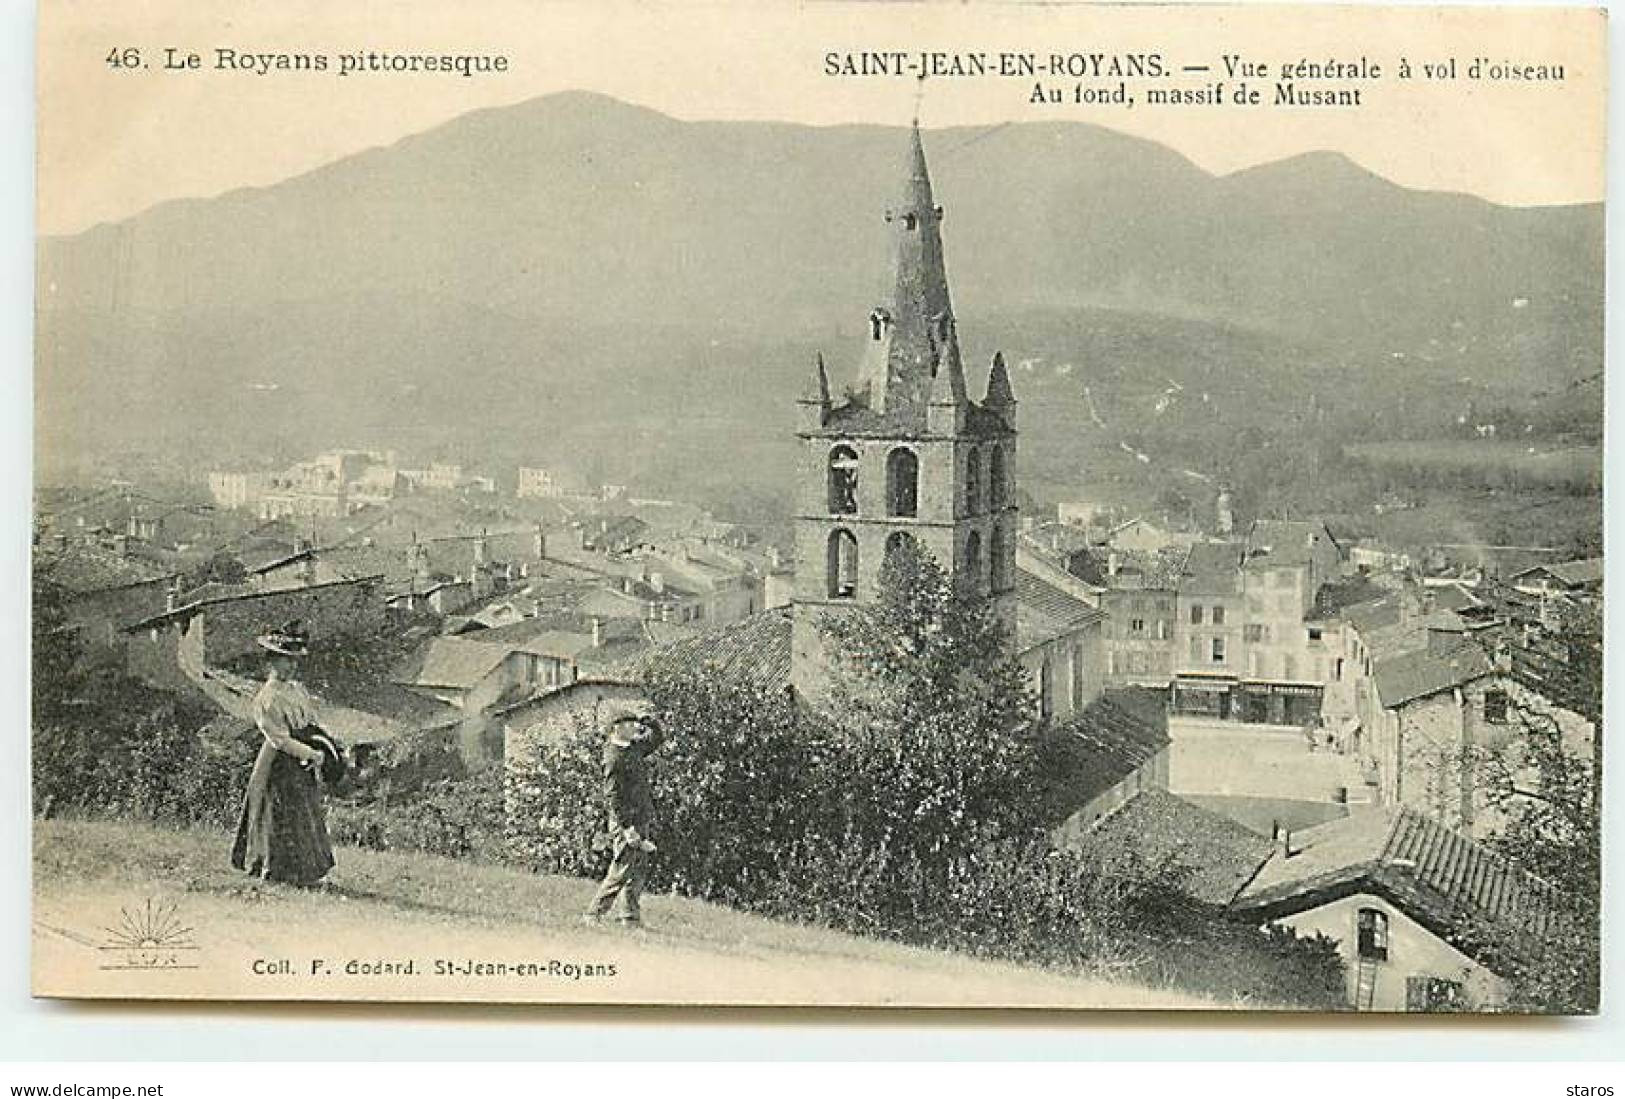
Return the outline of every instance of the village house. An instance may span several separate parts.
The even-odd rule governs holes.
[[[1249,531],[1242,568],[1245,597],[1245,618],[1241,639],[1246,651],[1243,720],[1270,724],[1308,726],[1319,722],[1325,685],[1338,676],[1339,623],[1313,616],[1318,591],[1341,574],[1340,548],[1323,521],[1257,520]]]
[[[380,576],[267,591],[253,591],[212,596],[167,609],[124,626],[127,674],[156,686],[182,689],[189,685],[179,667],[178,655],[183,642],[196,647],[200,662],[218,666],[262,652],[255,641],[267,628],[297,619],[315,636],[330,639],[365,639],[377,633],[384,624],[385,609]]]
[[[1239,719],[1240,676],[1246,661],[1240,647],[1244,601],[1240,563],[1244,547],[1238,542],[1205,542],[1192,545],[1179,577],[1175,606],[1174,676],[1171,705],[1176,713],[1230,720]]]
[[[1016,655],[1028,675],[1041,718],[1063,720],[1087,707],[1104,689],[1101,627],[1105,614],[1028,569],[1016,568]]]
[[[164,610],[174,600],[175,571],[163,565],[90,547],[76,547],[67,551],[39,553],[34,566],[44,582],[61,593],[66,620],[90,660],[123,665],[125,644],[123,627]]]
[[[1144,517],[1135,517],[1124,521],[1109,529],[1102,540],[1102,545],[1111,550],[1154,553],[1173,548],[1185,548],[1191,546],[1199,540],[1199,536],[1189,532],[1171,530]]]
[[[1584,598],[1601,594],[1604,575],[1604,565],[1601,557],[1551,564],[1536,565],[1513,574],[1507,580],[1516,590],[1541,599],[1556,597]]]
[[[1191,549],[1172,547],[1158,552],[1108,551],[1091,552],[1086,558],[1074,558],[1072,568],[1086,584],[1099,585],[1098,605],[1107,617],[1103,628],[1107,683],[1113,686],[1142,686],[1166,690],[1173,680],[1177,639],[1176,605],[1179,582]]]
[[[1044,731],[1040,749],[1043,764],[1045,816],[1054,822],[1051,841],[1062,848],[1100,827],[1104,821],[1147,792],[1168,790],[1170,741],[1166,711],[1160,693],[1132,688],[1106,691]]]
[[[1402,806],[1359,811],[1304,831],[1278,836],[1277,849],[1232,901],[1231,911],[1246,918],[1290,927],[1300,934],[1323,934],[1336,941],[1346,967],[1348,1005],[1358,1011],[1493,1011],[1507,1004],[1507,959],[1535,951],[1557,897],[1551,888],[1509,861],[1437,821]]]
[[[594,637],[557,631],[528,631],[518,637],[498,628],[467,636],[432,636],[393,671],[390,681],[459,710],[463,758],[471,762],[492,758],[501,751],[500,736],[493,733],[491,713],[568,686],[575,678],[575,661],[578,654],[593,645]]]

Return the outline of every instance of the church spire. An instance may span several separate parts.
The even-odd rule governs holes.
[[[827,412],[830,407],[831,401],[828,377],[822,353],[816,353],[814,372],[801,398],[803,403],[818,404]]]
[[[1008,372],[1002,352],[996,352],[990,370],[984,405],[990,408],[1005,408],[1014,404],[1015,400]]]
[[[868,390],[870,405],[875,411],[911,418],[921,416],[936,392],[943,389],[948,400],[958,403],[966,401],[965,381],[954,324],[940,232],[943,211],[935,202],[918,122],[910,128],[901,189],[886,215],[894,243],[894,274],[891,301],[875,311],[870,327],[871,349],[858,384]],[[946,373],[946,386],[937,385],[938,373]]]

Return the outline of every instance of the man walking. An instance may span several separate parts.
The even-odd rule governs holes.
[[[649,837],[653,822],[654,809],[651,789],[648,758],[664,742],[664,733],[658,721],[647,713],[623,709],[610,718],[602,762],[603,789],[607,804],[614,858],[588,909],[587,918],[594,922],[614,909],[621,926],[636,927],[641,923],[640,897],[647,874],[648,860],[657,847]]]

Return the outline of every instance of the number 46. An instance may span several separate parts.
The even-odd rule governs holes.
[[[107,64],[113,69],[141,67],[142,61],[139,49],[135,47],[113,48],[105,59]]]

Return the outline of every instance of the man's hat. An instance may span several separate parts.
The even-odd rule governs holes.
[[[257,644],[268,651],[282,655],[294,657],[305,657],[309,655],[309,637],[299,621],[295,620],[287,623],[281,627],[268,630],[256,638]]]
[[[639,725],[649,716],[650,710],[649,704],[627,701],[607,703],[601,713],[601,719],[606,727],[610,741],[620,747],[625,747],[631,743]]]

